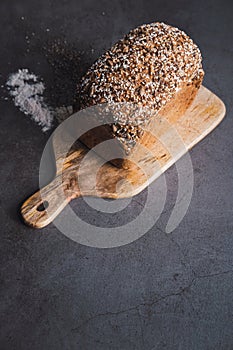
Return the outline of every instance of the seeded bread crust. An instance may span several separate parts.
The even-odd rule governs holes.
[[[80,140],[91,148],[100,142],[113,137],[121,149],[122,160],[112,160],[115,165],[128,168],[127,156],[131,155],[136,152],[138,140],[142,143],[145,137],[148,141],[148,136],[143,131],[143,127],[153,124],[153,120],[157,115],[164,116],[171,122],[175,121],[189,106],[195,97],[203,79],[202,59],[200,51],[197,46],[183,31],[163,23],[154,23],[141,26],[131,31],[98,59],[89,69],[82,79],[78,88],[79,96],[79,108],[83,109],[92,106],[102,104],[128,103],[137,105],[139,109],[134,113],[126,113],[121,109],[116,108],[113,118],[113,123],[98,128],[83,135]],[[109,158],[109,153],[107,149],[105,154],[100,155]],[[146,110],[146,114],[141,112],[140,107]]]

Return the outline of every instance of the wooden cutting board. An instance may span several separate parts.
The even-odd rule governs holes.
[[[126,198],[131,197],[139,193],[164,172],[183,155],[213,130],[221,121],[224,117],[225,113],[225,107],[223,102],[214,94],[206,88],[202,86],[192,104],[185,114],[183,115],[172,125],[165,122],[158,125],[157,132],[158,137],[153,145],[150,145],[150,149],[145,149],[145,155],[139,159],[136,159],[137,169],[130,170],[120,169],[108,162],[103,165],[103,159],[94,152],[89,150],[81,142],[76,142],[67,155],[64,153],[62,145],[69,140],[69,135],[64,135],[64,129],[58,127],[53,138],[53,145],[57,170],[55,179],[42,189],[34,194],[24,202],[21,208],[21,212],[25,223],[32,227],[41,228],[52,222],[55,218],[71,200],[81,196],[93,196],[107,198]]]

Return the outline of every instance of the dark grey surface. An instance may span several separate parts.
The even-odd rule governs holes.
[[[8,74],[24,67],[43,77],[48,89],[48,99],[55,104],[69,103],[72,95],[64,95],[59,87],[62,75],[71,92],[74,85],[70,68],[62,66],[54,78],[54,71],[46,60],[42,48],[48,41],[63,37],[81,53],[80,69],[75,69],[75,79],[108,47],[130,29],[140,24],[155,21],[162,21],[181,27],[198,43],[204,56],[205,84],[223,99],[227,107],[227,116],[218,128],[192,150],[191,154],[194,170],[194,191],[190,207],[182,223],[170,234],[164,234],[164,228],[176,196],[176,170],[174,166],[165,174],[169,190],[165,210],[156,225],[139,240],[128,245],[113,249],[97,249],[79,245],[65,237],[52,225],[38,232],[23,225],[17,212],[21,202],[38,188],[38,173],[41,154],[49,136],[15,108],[11,101],[1,101],[0,160],[1,188],[1,297],[0,312],[1,318],[0,349],[57,349],[151,349],[182,350],[233,349],[233,198],[233,125],[232,114],[233,38],[232,1],[97,1],[31,1],[2,0],[0,4],[1,22],[1,84],[5,83]],[[135,197],[127,214],[129,218],[139,211],[146,192]],[[73,205],[86,219],[91,216],[82,200],[77,200]],[[33,32],[37,35],[27,45],[25,37]],[[95,214],[97,220],[107,221]],[[57,94],[52,94],[55,86]],[[2,88],[3,97],[7,95]]]

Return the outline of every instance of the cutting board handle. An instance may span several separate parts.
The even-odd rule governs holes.
[[[65,195],[64,186],[61,180],[61,175],[58,175],[53,181],[43,188],[34,194],[25,201],[21,207],[21,212],[24,222],[28,225],[32,227],[38,228],[42,228],[46,226],[53,221],[64,208],[68,204],[72,198],[72,195]]]

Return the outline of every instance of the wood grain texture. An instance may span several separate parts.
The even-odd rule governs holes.
[[[199,91],[192,104],[186,112],[178,118],[158,118],[156,122],[152,124],[147,132],[150,133],[149,142],[145,138],[138,152],[133,159],[135,165],[128,169],[118,168],[108,162],[103,165],[103,159],[97,155],[95,151],[87,149],[81,142],[76,142],[68,154],[64,154],[61,146],[64,141],[65,136],[56,133],[53,140],[53,144],[57,168],[56,177],[52,182],[26,200],[21,208],[21,213],[26,224],[37,228],[41,228],[49,224],[63,209],[71,200],[80,196],[93,196],[107,198],[124,198],[131,197],[139,193],[164,172],[183,155],[213,130],[221,121],[225,114],[225,107],[223,102],[209,90],[202,86]],[[49,207],[43,211],[43,203]]]

